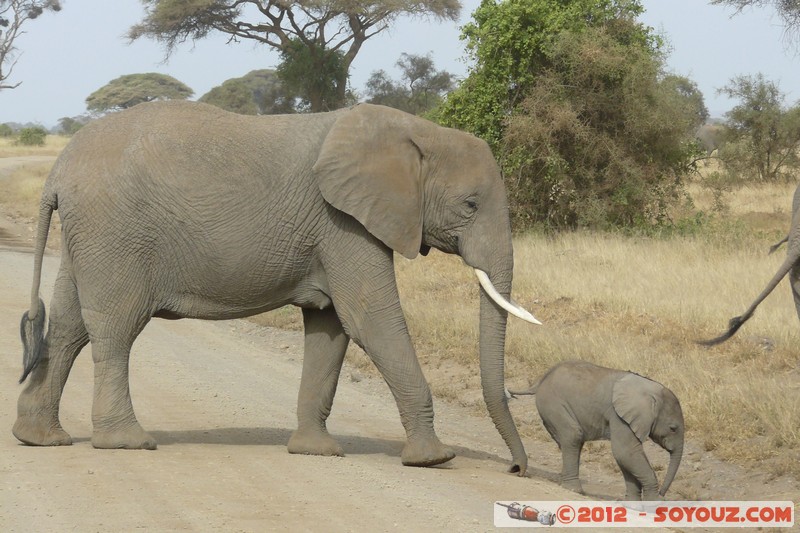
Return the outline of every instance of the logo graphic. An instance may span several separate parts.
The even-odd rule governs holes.
[[[795,523],[795,505],[790,501],[574,501],[519,501],[508,500],[493,502],[494,523],[496,527],[520,528],[551,527],[585,528],[612,527],[642,528],[657,527],[702,528],[792,528]]]
[[[509,517],[513,519],[531,522],[537,522],[543,525],[554,525],[556,518],[552,512],[544,510],[539,510],[533,507],[514,502],[510,504],[496,502],[497,505],[506,508]]]

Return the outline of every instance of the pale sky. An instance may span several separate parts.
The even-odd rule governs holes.
[[[279,63],[279,56],[267,47],[247,42],[226,44],[226,35],[214,34],[196,43],[184,42],[165,64],[162,46],[144,38],[129,45],[123,36],[129,27],[141,19],[143,11],[140,0],[64,0],[62,12],[46,14],[28,24],[27,33],[16,42],[22,52],[11,80],[24,82],[17,89],[0,91],[0,122],[39,123],[52,128],[61,117],[85,114],[85,97],[121,74],[159,72],[173,76],[194,89],[196,99],[227,79],[241,76],[254,69],[273,68]],[[732,9],[709,5],[705,0],[644,0],[645,14],[640,20],[668,37],[672,48],[668,64],[671,70],[694,80],[703,94],[712,116],[722,116],[734,103],[715,93],[734,76],[761,73],[774,82],[787,94],[787,103],[794,104],[800,100],[800,48],[788,48],[778,17],[768,9],[751,9],[732,18]],[[394,65],[401,53],[432,54],[436,67],[464,77],[468,69],[459,28],[469,19],[481,0],[463,0],[462,18],[456,23],[402,19],[390,30],[366,42],[351,70],[351,87],[361,91],[370,73],[381,68],[396,76]]]

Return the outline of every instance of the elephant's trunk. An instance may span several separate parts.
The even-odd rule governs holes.
[[[683,448],[683,444],[681,441],[670,453],[670,462],[660,490],[659,494],[664,497],[675,477],[682,458]]]
[[[527,455],[509,409],[504,384],[504,362],[507,313],[487,295],[486,290],[482,288],[480,299],[480,365],[483,394],[489,413],[496,427],[511,451],[512,457],[512,464],[509,470],[523,476],[527,468]],[[507,300],[510,294],[513,266],[501,269],[492,269],[489,278],[496,289]]]

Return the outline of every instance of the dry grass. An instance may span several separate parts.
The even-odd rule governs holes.
[[[535,309],[546,324],[540,331],[512,323],[509,336],[509,380],[530,379],[557,361],[576,357],[608,366],[630,369],[660,381],[675,391],[684,407],[690,437],[704,441],[722,457],[746,463],[784,453],[800,458],[800,384],[797,315],[786,283],[779,287],[731,342],[710,350],[694,345],[694,339],[714,337],[725,329],[729,317],[740,314],[761,290],[783,258],[765,254],[769,241],[747,240],[742,247],[718,246],[700,238],[645,240],[611,236],[572,234],[553,239],[529,237],[517,241],[517,297]],[[766,445],[752,446],[757,437],[767,437]]]
[[[37,215],[39,202],[43,185],[52,167],[52,163],[28,163],[14,169],[7,177],[0,176],[0,201],[11,214],[24,218],[31,219]]]
[[[602,365],[633,370],[664,383],[682,399],[689,439],[737,464],[800,476],[800,329],[787,281],[782,283],[731,341],[709,350],[694,343],[695,339],[712,338],[725,330],[728,320],[744,311],[782,262],[783,253],[767,256],[767,249],[789,228],[792,184],[740,188],[715,197],[712,191],[696,183],[689,186],[695,208],[717,213],[717,220],[687,235],[657,239],[585,232],[567,233],[552,237],[539,234],[516,237],[514,297],[545,323],[537,328],[513,319],[509,323],[506,367],[508,384],[520,387],[534,380],[553,364],[566,359],[585,359]],[[436,397],[471,406],[484,414],[478,371],[478,286],[471,271],[458,258],[434,252],[428,257],[410,261],[397,256],[397,272],[403,305],[419,356]],[[39,189],[50,165],[32,165],[0,181],[0,201],[17,206],[17,210],[35,209]],[[286,308],[253,319],[262,324],[297,329],[303,327],[298,309]],[[534,411],[518,420],[524,435],[548,439]],[[354,347],[347,357],[366,371],[374,372],[371,361]]]
[[[46,135],[45,146],[25,146],[16,144],[16,140],[12,137],[6,138],[0,138],[0,158],[25,156],[36,155],[48,155],[53,156],[58,155],[68,142],[71,137],[60,135]]]
[[[53,161],[39,162],[27,162],[18,166],[13,166],[6,169],[0,160],[0,202],[9,213],[24,218],[33,218],[38,212],[38,204],[43,184],[53,165]],[[44,146],[24,146],[16,145],[14,138],[0,138],[0,159],[5,158],[36,156],[55,157],[60,153],[69,141],[69,137],[57,135],[47,135]]]

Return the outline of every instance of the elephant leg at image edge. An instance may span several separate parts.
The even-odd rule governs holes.
[[[62,429],[59,419],[59,404],[68,375],[77,356],[89,340],[81,315],[76,287],[67,271],[62,268],[58,275],[51,304],[49,323],[42,358],[30,375],[25,386],[18,399],[18,416],[12,431],[15,437],[26,444],[47,446],[70,445],[72,440],[69,434]]]
[[[305,336],[303,367],[297,409],[298,427],[289,440],[288,451],[292,453],[330,456],[343,454],[341,447],[329,434],[326,427],[326,421],[330,413],[341,369],[349,340],[333,307],[322,310],[303,309]]]
[[[790,272],[790,283],[792,290],[793,297],[798,317],[800,320],[800,264],[794,264]]]

